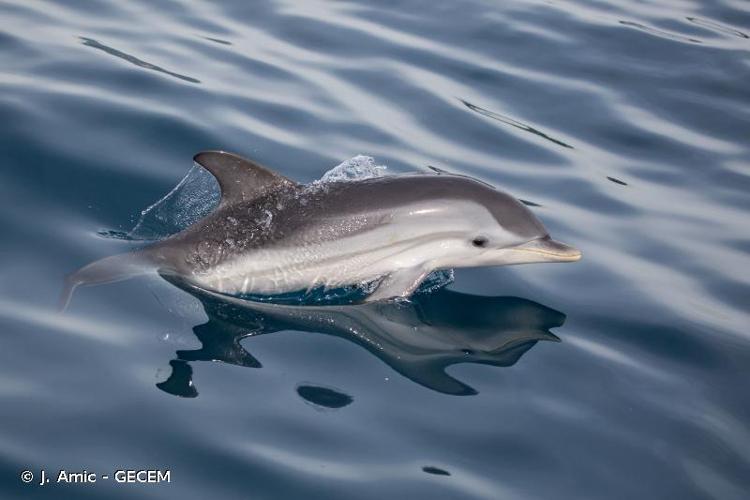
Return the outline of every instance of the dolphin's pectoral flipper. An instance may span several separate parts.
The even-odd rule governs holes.
[[[216,179],[221,189],[221,203],[226,204],[246,201],[258,198],[277,188],[298,186],[295,182],[257,163],[234,154],[222,151],[205,151],[194,156],[194,162],[210,172]]]
[[[370,302],[399,297],[406,297],[412,294],[419,286],[429,273],[429,271],[421,267],[415,267],[413,268],[400,269],[389,274],[382,278],[376,290],[365,299],[365,302]]]
[[[98,260],[83,267],[66,277],[64,287],[61,293],[58,304],[58,310],[64,311],[68,305],[76,288],[82,286],[103,284],[126,280],[132,277],[144,274],[154,269],[149,260],[147,252],[136,251],[130,253],[115,255]]]

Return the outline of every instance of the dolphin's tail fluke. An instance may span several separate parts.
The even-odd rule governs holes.
[[[97,285],[122,281],[136,276],[146,274],[154,270],[154,266],[151,263],[147,252],[137,251],[128,253],[116,255],[104,258],[91,263],[70,274],[66,277],[64,286],[58,302],[58,309],[61,313],[66,310],[70,302],[75,289],[80,286]]]

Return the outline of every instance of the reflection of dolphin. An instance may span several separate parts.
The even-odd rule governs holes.
[[[253,302],[208,291],[174,277],[166,278],[195,296],[202,302],[209,319],[207,323],[194,327],[194,332],[204,346],[198,350],[177,352],[178,361],[215,360],[250,367],[262,366],[238,342],[245,337],[288,330],[324,333],[347,339],[364,347],[398,372],[419,384],[444,394],[463,395],[477,394],[475,390],[445,373],[446,367],[459,363],[478,363],[499,366],[511,366],[539,340],[560,340],[548,329],[563,325],[565,315],[535,302],[517,297],[483,297],[443,290],[427,294],[416,294],[411,302],[381,302],[336,306],[293,306]],[[190,372],[182,365],[161,388],[187,397],[195,388],[181,390],[190,380]],[[174,377],[183,378],[184,384],[175,383]]]
[[[439,269],[545,262],[568,262],[580,259],[580,251],[551,239],[543,225],[527,207],[510,195],[469,177],[454,175],[395,175],[352,181],[323,182],[302,186],[249,160],[225,152],[206,152],[196,155],[195,162],[213,174],[221,189],[221,201],[213,212],[182,231],[141,250],[91,263],[70,276],[60,302],[65,307],[75,286],[111,282],[154,271],[179,275],[202,287],[223,293],[272,295],[311,289],[321,286],[333,288],[377,282],[377,289],[366,299],[370,301],[411,295],[429,274]]]

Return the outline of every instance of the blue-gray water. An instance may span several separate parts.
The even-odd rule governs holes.
[[[0,1],[0,153],[0,498],[267,498],[742,499],[750,488],[750,335],[748,331],[750,288],[750,4],[742,0],[434,2],[371,2],[46,1]],[[527,200],[555,237],[583,249],[581,263],[459,271],[451,287],[398,309],[340,314],[332,318],[273,318],[188,293],[156,277],[79,290],[66,316],[53,311],[65,275],[91,260],[132,248],[132,243],[104,235],[130,229],[142,210],[172,188],[190,168],[193,153],[210,147],[236,151],[307,183],[356,153],[369,155],[395,172],[426,170],[428,165],[477,177]],[[171,469],[169,484],[23,484],[18,474],[43,469],[110,473],[123,468]]]

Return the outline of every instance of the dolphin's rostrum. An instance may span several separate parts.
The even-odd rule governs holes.
[[[252,161],[227,152],[213,151],[198,153],[193,160],[214,175],[221,189],[221,201],[210,214],[177,234],[135,252],[106,258],[84,267],[69,277],[60,305],[65,307],[75,286],[111,282],[152,271],[181,276],[202,287],[226,294],[254,294],[269,295],[308,290],[321,286],[331,288],[368,283],[378,283],[368,301],[410,296],[429,273],[441,269],[543,262],[578,261],[580,251],[551,239],[543,225],[526,206],[510,195],[469,177],[449,174],[433,175],[418,174],[386,176],[354,181],[299,184]]]

